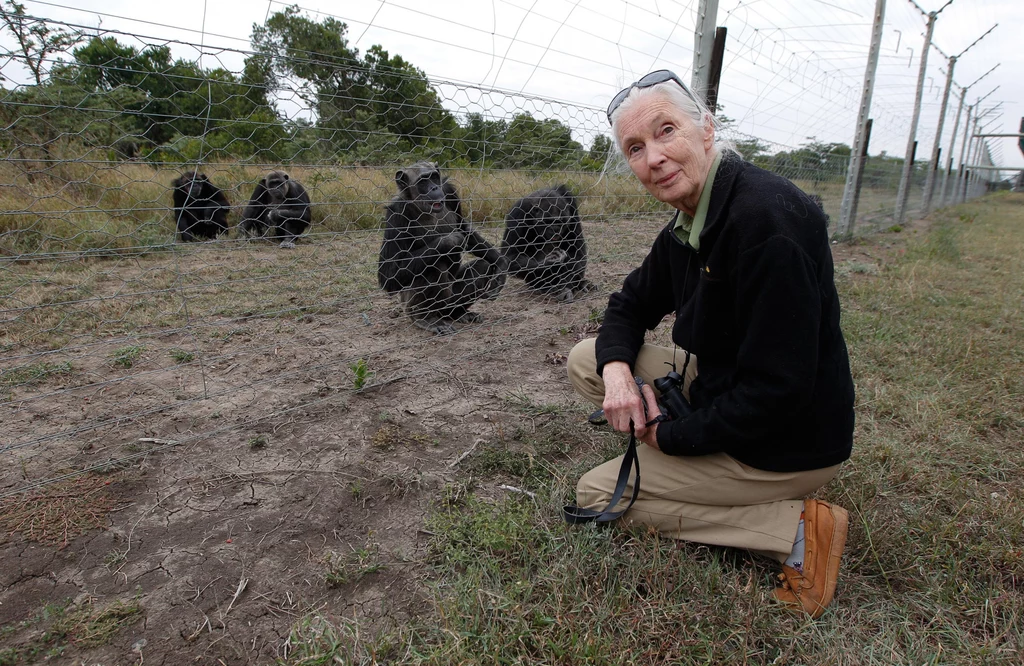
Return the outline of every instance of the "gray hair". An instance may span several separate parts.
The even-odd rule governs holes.
[[[723,139],[719,139],[718,133],[722,128],[721,124],[696,93],[692,97],[675,82],[671,80],[644,88],[634,87],[611,116],[612,137],[619,154],[623,154],[618,132],[619,126],[619,118],[636,104],[654,97],[665,99],[694,123],[699,128],[703,128],[709,123],[715,131],[715,144],[713,150],[717,152],[722,149],[733,149],[732,143]]]

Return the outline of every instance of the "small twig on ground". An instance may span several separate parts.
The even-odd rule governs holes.
[[[238,586],[230,603],[227,609],[224,614],[225,618],[229,614],[235,602],[239,597],[241,593],[245,590],[249,581],[249,578],[240,578]]]
[[[203,613],[204,622],[199,624],[196,629],[191,635],[185,639],[190,642],[199,636],[201,632],[204,628],[208,628],[212,634],[212,625],[208,617]]]
[[[154,438],[147,437],[143,438],[139,438],[137,442],[146,443],[153,443],[163,445],[173,445],[178,443],[178,441],[174,440],[159,438]]]
[[[523,489],[509,485],[501,484],[497,488],[513,492],[518,493],[526,495],[532,499],[536,499],[536,493]]]
[[[449,468],[453,468],[459,464],[463,460],[471,454],[479,444],[484,442],[485,440],[478,438],[473,443],[468,449],[461,454],[449,464]]]

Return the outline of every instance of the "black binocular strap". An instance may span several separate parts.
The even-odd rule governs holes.
[[[628,447],[622,460],[613,494],[607,507],[601,511],[583,508],[573,505],[567,505],[563,507],[563,519],[570,524],[580,524],[594,521],[599,522],[611,522],[622,516],[634,503],[638,495],[640,484],[640,471],[635,434],[631,430]],[[618,511],[612,510],[622,498],[629,482],[630,472],[635,466],[636,472],[633,484],[632,494],[626,507]]]

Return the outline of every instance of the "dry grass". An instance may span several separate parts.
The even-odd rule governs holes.
[[[0,256],[76,251],[124,251],[153,248],[173,242],[174,228],[169,184],[179,172],[132,162],[96,168],[90,164],[64,163],[62,176],[41,177],[32,182],[11,165],[0,165],[0,182],[8,183],[0,192]],[[633,177],[583,172],[542,172],[478,170],[453,170],[448,172],[464,201],[464,211],[475,224],[485,227],[501,222],[514,201],[532,190],[565,182],[581,197],[584,217],[591,219],[666,209],[647,195]],[[380,228],[384,204],[394,195],[393,168],[297,166],[285,168],[308,187],[314,202],[312,235]],[[209,164],[202,170],[223,190],[234,208],[230,221],[234,225],[263,169],[235,164]]]
[[[166,249],[175,236],[169,184],[180,171],[140,163],[96,164],[70,161],[30,181],[14,165],[0,165],[0,211],[0,256],[69,252],[134,253]],[[613,217],[668,210],[645,193],[633,176],[582,171],[508,171],[473,169],[448,170],[464,201],[466,214],[481,228],[499,225],[515,200],[538,188],[565,182],[580,197],[583,219],[598,221]],[[383,205],[394,195],[393,168],[314,166],[285,166],[292,176],[307,184],[314,202],[313,225],[308,234],[315,235],[380,229]],[[203,171],[223,190],[234,208],[230,221],[234,225],[265,168],[231,163],[216,163],[203,166]],[[896,199],[894,190],[864,188],[859,209],[866,219],[890,213]],[[836,219],[842,196],[842,183],[795,182],[806,191],[821,194],[827,211]],[[911,203],[918,201],[920,194],[911,193]]]
[[[47,545],[56,545],[63,550],[74,537],[106,526],[106,515],[114,507],[114,500],[107,495],[106,490],[109,481],[99,476],[80,476],[62,482],[58,482],[21,496],[12,496],[0,501],[0,528],[12,536],[19,532],[25,539]]]

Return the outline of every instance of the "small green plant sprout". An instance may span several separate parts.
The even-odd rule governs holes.
[[[115,366],[127,369],[131,368],[140,357],[144,348],[141,346],[131,345],[117,349],[114,353],[112,359]]]
[[[259,434],[249,439],[247,443],[250,450],[257,451],[266,448],[269,443],[269,437],[264,434]]]
[[[356,391],[362,390],[372,378],[376,374],[369,370],[368,364],[365,359],[359,359],[348,367],[354,372],[353,385]]]
[[[386,565],[380,561],[380,548],[378,543],[368,543],[364,548],[354,549],[350,553],[343,555],[330,552],[324,556],[323,562],[327,570],[324,576],[328,587],[336,587],[351,583],[357,582],[365,576],[384,569]]]
[[[169,352],[172,358],[177,364],[183,364],[191,362],[195,359],[195,353],[180,349],[173,349]]]

